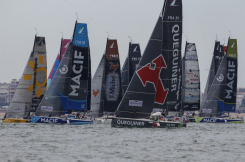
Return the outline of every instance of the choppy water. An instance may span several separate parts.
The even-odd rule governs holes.
[[[135,129],[125,128],[111,128],[110,125],[85,125],[81,126],[63,125],[35,124],[0,124],[0,161],[77,161],[84,161],[88,162],[93,161],[99,162],[130,161],[148,161],[152,162],[157,161],[208,161],[244,161],[245,157],[245,124],[215,124],[189,123],[186,128],[171,129],[133,128]]]

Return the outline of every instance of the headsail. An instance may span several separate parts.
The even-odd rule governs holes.
[[[102,92],[103,84],[105,79],[104,75],[105,61],[105,55],[103,55],[100,62],[98,67],[96,71],[92,80],[92,84],[91,91],[92,95],[91,96],[91,111],[93,116],[95,117],[99,117],[103,115],[103,108],[104,102]]]
[[[87,28],[87,24],[80,23],[76,23],[72,42],[69,45],[60,63],[57,71],[54,76],[52,80],[49,88],[37,110],[36,115],[42,115],[46,116],[50,115],[54,116],[56,115],[60,115],[72,110],[79,111],[83,111],[87,109],[87,101],[89,97],[89,94],[91,87],[88,86],[91,85],[89,80],[90,76],[89,68],[90,64],[90,57]]]
[[[215,76],[212,84],[208,93],[208,94],[207,98],[203,104],[201,111],[201,116],[221,116],[223,111],[230,112],[234,112],[235,110],[236,104],[236,100],[237,78],[237,40],[235,39],[229,39],[228,44],[227,54],[223,57],[221,64]]]
[[[197,54],[196,47],[195,43],[190,43],[186,42],[186,46],[185,53],[183,59],[183,73],[182,77],[183,81],[182,86],[182,104],[183,110],[188,111],[192,111],[199,110],[200,108],[200,74],[199,69],[198,58]]]
[[[55,73],[58,67],[60,62],[63,57],[63,55],[64,55],[67,48],[71,40],[69,39],[61,39],[61,43],[60,52],[57,56],[53,66],[48,77],[47,85],[47,89],[48,88]]]
[[[122,96],[121,81],[121,74],[119,56],[117,40],[109,39],[108,38],[107,43],[105,57],[106,61],[105,62],[105,93],[104,106],[104,110],[102,111],[109,113],[113,113],[115,112],[118,105],[121,100]]]
[[[37,107],[42,99],[45,92],[46,92],[47,78],[47,71],[46,50],[46,46],[45,39],[46,38],[42,37],[35,36],[35,38],[33,50],[28,60],[28,61],[21,78],[17,89],[16,90],[14,95],[7,112],[6,118],[22,118],[30,113],[30,111],[35,111]]]
[[[164,93],[164,86],[158,88],[158,84],[160,80],[159,76],[160,72],[166,68],[163,58],[161,54],[162,40],[162,15],[160,14],[150,39],[143,54],[136,71],[133,76],[131,81],[119,105],[116,113],[117,117],[136,118],[149,117],[152,111],[154,103],[157,90]]]

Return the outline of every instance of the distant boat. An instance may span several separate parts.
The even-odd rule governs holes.
[[[35,36],[34,44],[33,49],[29,58],[26,66],[19,82],[19,84],[16,90],[12,100],[10,104],[6,113],[6,119],[1,120],[4,123],[23,123],[27,121],[27,119],[23,119],[29,117],[31,112],[35,112],[40,103],[43,98],[44,93],[46,92],[47,80],[47,70],[46,51],[46,47],[45,38],[43,37]]]
[[[179,109],[178,105],[180,84],[180,76],[181,48],[182,26],[182,1],[178,0],[174,1],[170,0],[166,0],[162,11],[158,19],[150,39],[147,45],[143,55],[128,87],[117,109],[116,116],[112,121],[111,126],[114,127],[185,127],[187,124],[177,121],[153,120],[150,119],[151,113],[156,104],[163,110],[165,105],[168,110],[175,110]]]
[[[118,40],[112,39],[107,39],[107,42],[105,54],[102,57],[98,67],[93,78],[92,83],[91,107],[92,115],[95,117],[101,117],[104,115],[105,118],[112,117],[114,114],[118,105],[120,102],[122,97],[121,80],[121,74],[119,56],[117,41]]]
[[[52,68],[48,77],[47,85],[47,89],[48,88],[55,73],[58,67],[60,62],[63,57],[63,55],[64,55],[67,48],[71,40],[69,39],[63,39],[62,37],[61,42],[60,51],[56,58],[56,59]]]
[[[211,84],[207,95],[205,99],[201,108],[201,112],[199,114],[200,118],[199,116],[196,120],[197,122],[220,123],[226,123],[224,122],[233,123],[241,123],[245,122],[241,119],[236,119],[222,118],[223,114],[224,113],[235,112],[236,110],[236,103],[237,81],[237,61],[238,57],[237,48],[237,40],[235,39],[229,39],[227,49],[227,53],[224,55],[219,67],[214,77],[212,84]]]
[[[183,78],[182,87],[182,109],[185,111],[196,111],[200,109],[200,76],[198,58],[195,43],[190,43],[186,42],[185,53],[183,59],[183,65],[182,80]]]
[[[60,118],[66,114],[70,114],[73,112],[77,112],[77,114],[81,114],[86,113],[86,111],[90,110],[90,95],[91,83],[90,52],[88,39],[87,24],[81,23],[76,23],[72,41],[69,45],[57,69],[57,71],[54,75],[50,85],[43,99],[36,112],[34,117],[32,119],[32,123],[45,123],[78,124],[90,124],[94,122],[91,120],[78,119],[66,118]]]
[[[122,94],[124,94],[128,86],[139,63],[141,56],[141,52],[139,44],[129,42],[129,48],[128,55],[124,63],[122,70],[121,76],[122,90]]]

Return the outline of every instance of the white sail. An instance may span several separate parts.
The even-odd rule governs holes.
[[[98,67],[96,71],[92,80],[91,90],[92,95],[91,96],[91,111],[93,116],[96,117],[102,116],[102,112],[101,108],[103,104],[101,104],[102,100],[101,101],[102,95],[102,85],[104,76],[104,72],[105,56],[103,55],[100,62]]]
[[[47,69],[46,52],[46,48],[45,41],[44,37],[35,37],[35,41],[33,51],[30,56],[26,65],[23,73],[19,82],[19,83],[9,107],[6,116],[6,118],[22,118],[30,112],[33,100],[36,100],[34,101],[37,105],[38,104],[46,90],[47,76]],[[35,71],[35,76],[34,74]]]

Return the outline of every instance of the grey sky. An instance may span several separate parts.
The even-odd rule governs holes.
[[[52,66],[60,47],[61,32],[62,30],[64,38],[71,38],[76,18],[76,12],[79,14],[78,21],[88,23],[89,38],[90,44],[92,63],[92,74],[94,74],[105,48],[107,35],[107,31],[112,39],[118,39],[120,57],[122,66],[127,54],[129,40],[128,36],[132,36],[133,42],[140,43],[142,52],[143,52],[148,41],[152,31],[163,5],[164,0],[0,0],[0,19],[1,23],[0,30],[0,82],[8,82],[13,78],[20,78],[32,48],[35,34],[35,28],[37,28],[38,36],[46,36],[48,67],[48,75]],[[216,34],[221,43],[226,43],[231,31],[231,38],[238,38],[239,73],[238,86],[245,87],[245,75],[242,74],[245,69],[245,63],[242,62],[245,60],[245,6],[245,0],[183,0],[183,31],[182,56],[185,45],[185,40],[196,43],[201,73],[201,86],[203,91],[205,86],[212,56]]]

